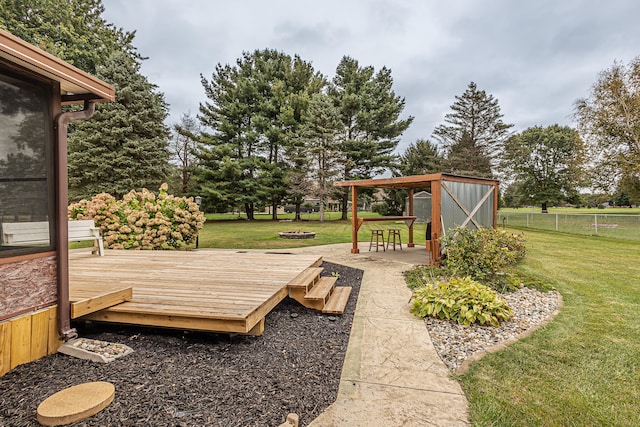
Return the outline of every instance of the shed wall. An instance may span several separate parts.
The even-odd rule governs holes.
[[[441,212],[444,232],[462,225],[466,220],[468,215],[458,204],[454,199],[453,195],[465,208],[470,214],[486,194],[494,188],[494,185],[447,181],[442,182],[453,193],[452,197],[447,191],[442,191]],[[494,197],[487,197],[473,216],[475,221],[484,227],[493,227],[494,209]],[[466,225],[469,228],[476,228],[472,221],[468,221]]]

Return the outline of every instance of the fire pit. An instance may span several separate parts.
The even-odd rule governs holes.
[[[279,232],[279,236],[280,238],[289,239],[310,239],[315,238],[316,234],[315,232],[297,231],[290,231],[286,232]]]

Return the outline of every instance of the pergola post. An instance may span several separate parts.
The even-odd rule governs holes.
[[[441,193],[442,179],[433,181],[431,186],[432,206],[431,231],[430,256],[432,265],[440,265],[440,247],[439,240],[441,233],[442,226],[441,219],[442,218],[441,211]]]
[[[351,253],[355,254],[359,253],[358,242],[358,222],[357,211],[358,207],[357,202],[358,193],[357,188],[354,184],[351,188],[352,190],[352,220],[351,218],[352,226],[352,246]]]
[[[414,199],[413,201],[414,191],[411,187],[408,191],[408,216],[414,216]],[[410,222],[412,223],[409,226],[409,232],[408,230],[409,236],[408,247],[413,248],[411,247],[415,247],[414,242],[414,235],[413,230],[414,232],[413,226],[414,222]]]

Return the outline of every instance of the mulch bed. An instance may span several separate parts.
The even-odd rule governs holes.
[[[344,315],[331,317],[304,307],[288,297],[266,317],[264,334],[259,337],[235,336],[102,324],[78,325],[80,336],[124,344],[133,348],[136,352],[108,364],[101,364],[58,354],[16,368],[0,379],[0,426],[37,426],[36,407],[50,395],[72,385],[93,381],[107,381],[116,385],[115,401],[101,412],[75,426],[279,426],[292,411],[300,416],[300,425],[307,425],[335,401],[363,271],[325,262],[323,275],[339,274],[338,286],[352,286],[353,290]]]

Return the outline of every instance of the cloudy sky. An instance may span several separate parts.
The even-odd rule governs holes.
[[[391,69],[396,94],[406,99],[405,116],[412,115],[416,119],[404,135],[398,148],[399,153],[418,138],[429,138],[434,128],[441,124],[456,96],[463,93],[471,81],[499,100],[505,122],[514,124],[517,132],[536,125],[573,125],[572,113],[575,100],[588,95],[600,72],[612,66],[615,60],[625,63],[640,55],[640,3],[636,0],[446,0],[326,0],[320,1],[288,0],[188,0],[103,0],[106,20],[128,31],[136,31],[134,44],[146,59],[141,72],[163,92],[170,107],[169,125],[177,123],[184,112],[196,114],[200,103],[206,101],[200,81],[200,73],[209,79],[217,63],[232,64],[245,51],[268,48],[299,55],[331,79],[340,60],[345,54],[357,59],[361,66],[387,67]]]

